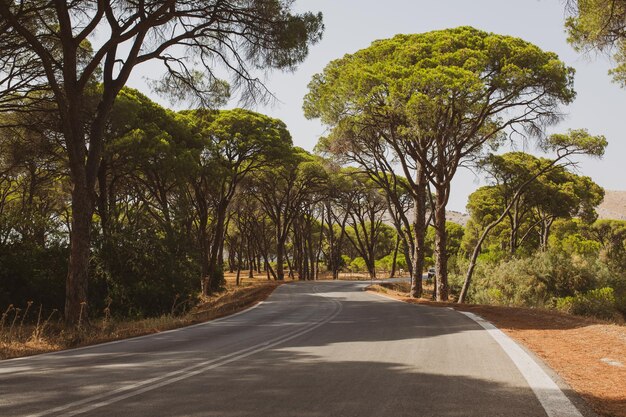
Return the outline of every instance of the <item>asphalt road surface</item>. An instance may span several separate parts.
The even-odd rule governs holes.
[[[532,388],[520,369],[491,334],[472,319],[449,309],[405,304],[361,291],[367,283],[345,282],[317,282],[282,285],[267,301],[252,309],[231,317],[174,331],[81,349],[0,362],[0,416],[143,416],[147,417],[202,416],[305,416],[565,416],[576,415],[576,410],[561,410],[557,401],[547,413],[538,393],[551,389],[540,386]],[[566,393],[581,408],[574,395]],[[579,415],[589,415],[586,409]]]

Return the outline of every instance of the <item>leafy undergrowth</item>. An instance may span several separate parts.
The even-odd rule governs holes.
[[[411,303],[442,307],[452,307],[457,310],[472,312],[485,318],[540,357],[554,370],[601,415],[615,417],[626,417],[626,326],[604,321],[576,316],[550,310],[510,307],[476,305],[434,302],[427,299],[410,299],[408,283],[387,283],[368,287],[369,291],[383,293],[399,300]]]
[[[207,298],[190,312],[183,316],[164,315],[159,317],[136,320],[119,320],[108,318],[72,329],[66,328],[59,320],[58,313],[54,313],[48,317],[39,321],[37,325],[28,325],[18,320],[11,322],[11,310],[5,318],[4,325],[0,331],[0,360],[84,346],[164,331],[214,319],[238,312],[267,298],[279,284],[273,281],[244,282],[241,286],[228,285],[225,291]]]

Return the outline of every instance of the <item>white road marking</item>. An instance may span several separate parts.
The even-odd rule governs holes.
[[[156,389],[194,376],[199,374],[247,357],[275,346],[310,332],[334,319],[343,309],[342,303],[332,299],[330,301],[336,306],[331,315],[286,334],[215,359],[206,361],[163,375],[122,387],[109,392],[100,394],[44,411],[29,415],[28,417],[41,417],[47,415],[59,413],[74,407],[85,406],[75,410],[63,413],[64,416],[72,416],[80,414]],[[99,402],[95,402],[101,399],[105,399]]]
[[[486,330],[511,359],[526,380],[549,417],[583,417],[579,410],[577,409],[557,385],[533,359],[514,341],[492,324],[481,317],[472,313],[459,311],[452,308],[451,309],[464,315],[473,320]],[[400,302],[405,302],[377,292],[369,292],[372,294],[392,300]]]
[[[473,320],[486,330],[508,355],[524,377],[533,391],[549,417],[582,417],[582,415],[557,385],[533,359],[514,341],[492,324],[481,317],[472,313],[459,311],[459,313],[463,314]]]
[[[609,358],[603,358],[599,360],[609,365],[617,367],[624,367],[624,364],[619,361]]]

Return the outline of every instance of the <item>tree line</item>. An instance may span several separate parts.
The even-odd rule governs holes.
[[[606,140],[583,129],[547,136],[544,129],[562,119],[561,107],[574,101],[573,70],[551,53],[521,39],[466,27],[391,37],[331,63],[311,81],[304,105],[305,116],[319,119],[330,128],[313,155],[294,146],[283,122],[245,110],[214,111],[235,91],[250,102],[269,97],[255,71],[295,68],[321,36],[323,27],[321,14],[292,12],[292,2],[262,1],[195,2],[166,0],[130,3],[102,2],[0,3],[0,99],[2,143],[0,215],[5,274],[13,279],[12,288],[50,288],[44,295],[65,300],[64,315],[68,323],[76,323],[86,306],[95,310],[107,297],[141,313],[163,311],[172,294],[185,300],[196,290],[208,294],[223,285],[223,268],[257,270],[281,281],[287,273],[307,280],[319,276],[320,259],[336,279],[350,251],[373,277],[381,260],[391,254],[393,271],[402,257],[412,278],[412,297],[422,296],[422,273],[431,260],[435,263],[435,299],[449,299],[449,264],[457,231],[445,218],[452,180],[464,166],[484,170],[493,182],[470,200],[474,244],[460,295],[461,302],[467,296],[475,266],[490,238],[508,223],[509,251],[513,256],[536,239],[545,251],[556,218],[589,218],[602,193],[589,179],[575,177],[566,167],[575,155],[603,156]],[[602,2],[575,1],[567,27],[573,44],[582,47],[622,46],[623,8],[621,0],[611,2],[617,12],[602,22]],[[125,86],[136,67],[149,61],[163,64],[163,77],[152,82],[154,91],[180,102],[193,102],[201,109],[172,113]],[[514,154],[500,157],[490,155],[504,144],[524,141],[535,137],[541,150],[553,155],[550,160],[526,160]],[[559,204],[530,203],[540,194],[559,197]],[[144,306],[134,305],[147,288],[153,293]],[[65,274],[64,292],[57,284]],[[620,82],[621,66],[613,72]],[[228,83],[217,74],[231,75]],[[59,260],[68,255],[68,266]]]

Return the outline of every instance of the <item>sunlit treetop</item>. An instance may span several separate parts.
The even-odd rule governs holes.
[[[586,51],[595,50],[612,54],[616,65],[610,72],[616,82],[626,88],[626,0],[570,0],[568,4],[572,15],[566,21],[566,27],[569,36],[568,41],[579,51]]]
[[[369,47],[330,63],[321,74],[315,75],[309,85],[310,91],[305,98],[304,108],[307,118],[321,118],[323,123],[333,127],[349,121],[356,124],[395,127],[399,133],[426,141],[433,140],[433,135],[482,140],[495,137],[508,127],[521,128],[537,133],[545,124],[555,122],[560,116],[559,105],[570,103],[575,97],[573,86],[574,71],[559,60],[556,54],[543,51],[535,45],[518,38],[490,33],[469,27],[460,27],[420,34],[398,35],[390,39],[376,41]]]

